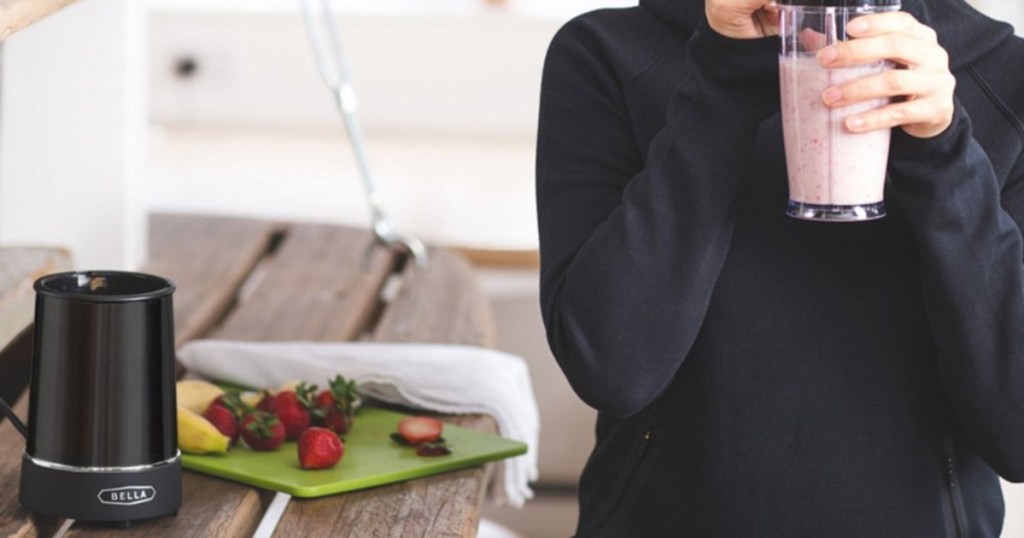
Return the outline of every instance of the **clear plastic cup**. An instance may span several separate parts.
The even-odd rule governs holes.
[[[872,220],[885,216],[884,189],[891,130],[878,130],[865,133],[852,133],[845,127],[845,120],[852,115],[888,105],[889,99],[877,99],[840,108],[828,108],[821,97],[827,88],[879,73],[894,66],[887,62],[836,68],[824,68],[817,62],[816,54],[821,49],[847,39],[846,24],[855,18],[868,14],[900,10],[900,0],[779,0],[781,49],[779,60],[781,87],[781,107],[789,185],[788,216],[807,220],[841,222]]]

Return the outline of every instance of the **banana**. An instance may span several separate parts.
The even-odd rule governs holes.
[[[250,407],[255,408],[260,402],[264,398],[264,393],[261,391],[248,391],[240,393],[240,398],[242,402]]]
[[[276,391],[272,391],[275,393],[291,390],[294,391],[302,381],[300,380],[288,380],[281,384]]]
[[[215,426],[202,416],[180,405],[177,408],[178,448],[184,452],[198,454],[227,452],[230,444],[230,438],[222,434]]]
[[[184,380],[178,382],[176,386],[176,393],[178,405],[200,415],[205,412],[210,403],[225,392],[220,387],[206,381],[198,380]]]

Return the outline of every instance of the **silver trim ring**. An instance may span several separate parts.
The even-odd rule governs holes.
[[[181,453],[178,449],[175,456],[169,459],[149,464],[132,466],[110,467],[86,467],[76,466],[52,462],[33,457],[26,452],[23,453],[23,457],[27,459],[37,466],[58,471],[85,473],[126,473],[153,470],[179,463],[181,459]]]

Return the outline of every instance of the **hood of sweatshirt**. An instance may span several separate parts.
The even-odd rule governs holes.
[[[1013,35],[1013,28],[1008,24],[988,18],[962,0],[904,0],[903,9],[937,31],[940,43],[950,54],[951,68],[955,70],[968,65],[996,47]],[[704,16],[704,0],[640,0],[640,6],[660,19],[686,33],[692,33]]]

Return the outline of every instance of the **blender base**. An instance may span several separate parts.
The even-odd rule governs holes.
[[[180,455],[166,461],[151,465],[126,468],[85,468],[61,465],[37,460],[24,453],[22,462],[19,500],[27,510],[41,515],[126,526],[132,521],[176,514],[181,504],[182,475]]]

